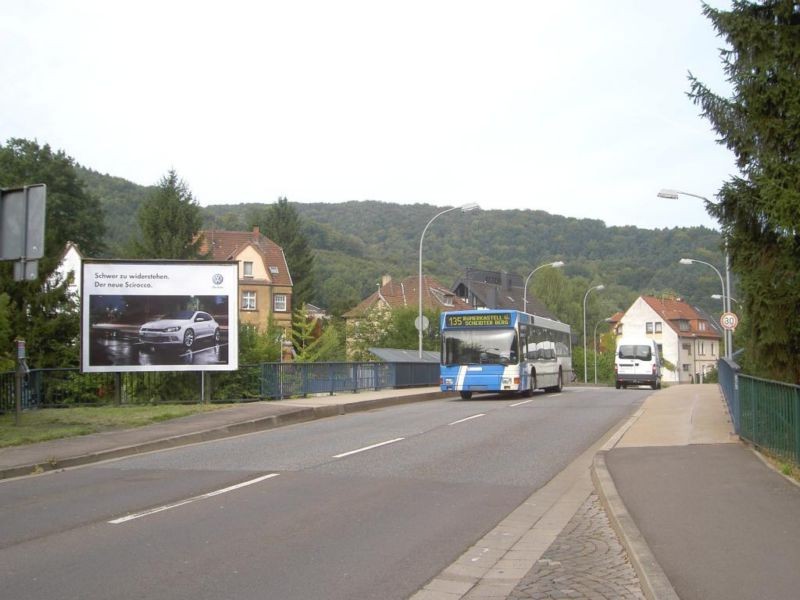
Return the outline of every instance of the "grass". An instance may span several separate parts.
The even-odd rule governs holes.
[[[16,425],[14,413],[0,415],[0,447],[18,446],[56,439],[71,437],[106,431],[138,427],[207,411],[220,409],[225,405],[194,404],[185,405],[160,405],[81,407],[57,409],[44,409],[22,412],[20,425]]]
[[[761,448],[760,453],[778,472],[800,484],[800,466],[792,461],[769,452]]]

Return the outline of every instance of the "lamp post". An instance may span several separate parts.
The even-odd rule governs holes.
[[[587,298],[592,291],[595,290],[599,291],[604,289],[604,284],[599,284],[599,285],[589,288],[584,296],[583,303],[583,325],[584,359],[584,383],[586,383],[588,378],[588,366],[586,358],[587,351],[586,330],[586,304]]]
[[[524,287],[523,304],[523,312],[527,312],[527,292],[528,284],[530,280],[534,273],[540,269],[547,267],[558,268],[563,267],[565,263],[562,261],[555,261],[555,262],[543,264],[533,269],[527,277],[525,283]]]
[[[609,323],[613,320],[609,318],[606,318],[599,321],[595,324],[594,331],[593,341],[594,341],[594,379],[595,386],[597,383],[597,330],[598,326],[602,323]]]
[[[726,290],[724,281],[720,272],[716,267],[709,263],[701,260],[688,258],[681,258],[679,262],[686,265],[697,263],[705,265],[714,270],[719,277],[723,293],[719,296],[722,301],[723,308],[723,312],[727,312],[729,305],[729,299],[725,292]],[[725,336],[726,347],[725,358],[731,358],[731,350],[729,345],[728,336]]]
[[[423,230],[420,238],[419,253],[419,272],[418,293],[419,301],[417,322],[419,333],[419,358],[421,359],[423,355],[423,287],[422,260],[422,252],[424,236],[428,228],[436,218],[448,212],[460,209],[463,213],[480,207],[475,203],[469,203],[461,206],[453,207],[443,210],[430,219]]]
[[[723,312],[731,312],[731,307],[730,301],[731,285],[730,264],[729,255],[727,251],[727,241],[724,259],[725,261],[725,284],[723,284]],[[658,192],[657,197],[676,200],[681,195],[688,196],[700,199],[709,204],[714,204],[709,199],[703,196],[692,193],[671,189],[663,189]],[[733,332],[726,329],[724,335],[726,350],[726,358],[731,358],[733,351]]]

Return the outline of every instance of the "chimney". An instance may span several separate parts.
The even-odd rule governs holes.
[[[381,287],[385,286],[386,285],[392,281],[392,277],[390,275],[386,274],[382,276],[381,281]]]
[[[260,234],[260,230],[258,226],[254,226],[253,229],[253,233],[256,237],[257,236]]]

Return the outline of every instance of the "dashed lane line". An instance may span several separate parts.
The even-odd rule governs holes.
[[[139,512],[130,514],[120,518],[108,521],[109,524],[117,525],[182,506],[201,500],[206,499],[226,493],[264,481],[278,476],[278,473],[272,473],[260,477],[227,487],[180,501]]]

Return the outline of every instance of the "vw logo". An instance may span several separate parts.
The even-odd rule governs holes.
[[[222,275],[218,273],[213,275],[212,280],[215,285],[221,285],[224,279]]]

